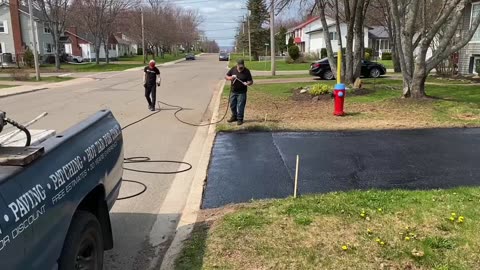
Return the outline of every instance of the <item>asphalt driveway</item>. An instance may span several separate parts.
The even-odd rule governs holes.
[[[300,155],[299,194],[320,193],[358,189],[430,189],[480,185],[480,129],[429,129],[424,130],[371,131],[361,132],[320,132],[298,133],[222,133],[218,134],[214,145],[203,202],[203,208],[214,208],[233,203],[247,202],[252,199],[283,198],[293,194],[296,155]]]

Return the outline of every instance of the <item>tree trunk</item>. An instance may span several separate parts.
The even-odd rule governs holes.
[[[100,53],[100,45],[97,41],[97,45],[96,43],[95,47],[96,58],[95,63],[98,65],[100,62],[100,57],[99,59]]]
[[[56,71],[59,71],[61,67],[60,60],[60,53],[59,42],[57,38],[54,39],[55,53],[55,63]]]
[[[395,72],[401,72],[401,68],[400,61],[398,55],[398,51],[397,53],[396,47],[394,44],[392,47],[392,60],[394,71]]]
[[[417,99],[426,97],[425,88],[425,84],[427,76],[426,70],[425,67],[425,63],[421,64],[416,63],[415,70],[413,76],[410,90],[411,92],[411,97]]]
[[[106,64],[109,64],[110,62],[109,55],[109,51],[108,44],[106,43],[104,43],[105,56]]]

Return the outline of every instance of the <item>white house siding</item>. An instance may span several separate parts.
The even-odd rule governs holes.
[[[52,36],[48,33],[44,33],[44,24],[40,22],[34,21],[34,33],[37,37],[37,50],[40,55],[50,55],[54,54],[54,44]],[[33,38],[31,34],[31,27],[29,15],[24,13],[20,13],[20,19],[22,30],[22,41],[31,49],[33,49]],[[51,52],[47,52],[46,49],[47,44],[51,44]]]
[[[13,38],[10,13],[9,9],[6,5],[2,5],[1,7],[0,5],[0,21],[8,23],[7,24],[8,33],[0,33],[0,41],[2,44],[3,53],[10,53],[15,54],[14,42]]]
[[[94,61],[96,58],[95,50],[93,45],[91,44],[80,44],[80,45],[82,52],[82,57],[87,60]],[[118,58],[118,54],[116,48],[112,49],[109,49],[109,57],[110,59],[114,58]],[[100,49],[99,59],[104,59],[106,58],[105,51],[103,45],[102,45]]]
[[[309,43],[309,48],[308,53],[320,53],[322,48],[326,48],[326,44],[324,39],[324,35],[323,30],[319,32],[315,32],[310,34]],[[340,27],[342,38],[342,43],[343,47],[346,47],[346,42],[347,25],[342,23]],[[338,47],[338,39],[331,41],[332,48],[334,52],[338,52],[339,48]],[[368,34],[368,28],[365,28],[365,33],[364,42],[365,47],[368,47],[369,43]],[[336,32],[336,25],[334,25],[329,28],[329,32]],[[337,33],[337,38],[341,38],[340,37]]]
[[[480,59],[480,41],[478,37],[480,31],[480,27],[471,42],[468,43],[464,48],[459,51],[459,63],[458,70],[460,74],[465,75],[475,73],[475,60]],[[466,8],[464,13],[463,26],[464,33],[470,28],[472,12],[472,6],[468,5]],[[478,0],[477,3],[480,3]]]

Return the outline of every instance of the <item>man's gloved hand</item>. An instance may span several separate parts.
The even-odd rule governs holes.
[[[157,86],[160,87],[161,83],[159,82],[158,81]]]
[[[248,86],[248,83],[247,82],[243,82],[243,85]]]
[[[235,75],[230,76],[234,79],[236,79],[238,77]]]

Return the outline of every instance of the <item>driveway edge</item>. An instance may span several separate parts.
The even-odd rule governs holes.
[[[185,241],[190,236],[195,224],[197,220],[198,213],[200,209],[203,193],[204,183],[207,176],[207,172],[210,159],[211,151],[216,133],[216,124],[214,124],[209,126],[207,136],[202,150],[201,157],[198,163],[198,167],[195,174],[186,203],[179,222],[177,226],[175,236],[165,255],[160,270],[167,270],[174,269],[175,261],[182,250]],[[224,81],[218,90],[217,96],[215,96],[214,110],[212,116],[212,122],[218,121],[218,117],[219,107],[225,83]]]

